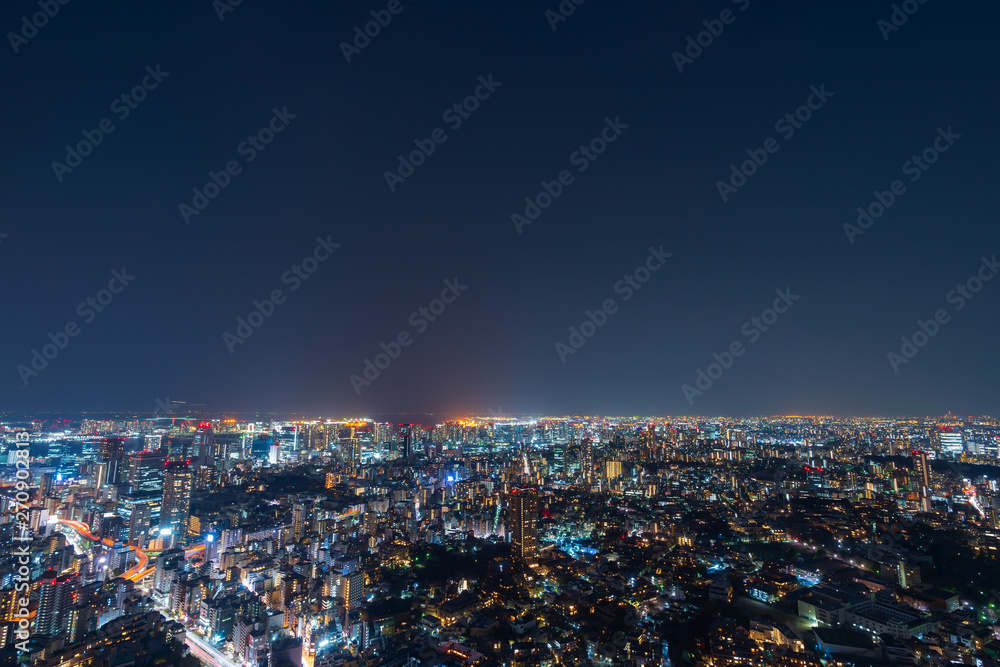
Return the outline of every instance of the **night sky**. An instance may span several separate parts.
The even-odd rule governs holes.
[[[759,0],[619,3],[589,0],[557,22],[558,1],[447,3],[369,0],[303,4],[245,0],[234,8],[209,0],[103,4],[70,0],[36,32],[21,19],[41,11],[36,0],[5,2],[0,23],[6,35],[2,65],[4,130],[0,143],[0,279],[5,285],[0,405],[6,410],[155,410],[157,398],[203,403],[211,410],[276,410],[359,416],[389,411],[620,414],[995,414],[1000,281],[969,284],[971,300],[954,293],[1000,250],[996,165],[999,151],[996,29],[1000,7],[978,3],[927,0],[895,31],[890,2],[766,3]],[[245,340],[236,325],[277,289],[281,303]],[[878,192],[893,204],[864,231],[845,230]],[[768,158],[735,192],[717,185],[753,156]],[[347,48],[374,13],[389,22],[362,49]],[[902,343],[938,312],[942,323],[920,349]],[[560,194],[528,225],[525,200],[546,191]],[[614,303],[590,338],[570,338],[610,298]],[[411,172],[398,161],[429,141],[435,149]],[[101,142],[77,162],[65,149],[86,141],[84,130]],[[744,351],[725,369],[708,367],[736,342]],[[905,164],[938,141],[935,164]],[[228,186],[200,201],[211,171]],[[376,356],[401,337],[411,342],[393,359]],[[773,320],[776,289],[790,294]],[[641,290],[619,282],[639,271]],[[699,370],[717,376],[698,390]],[[773,322],[762,332],[750,318]]]

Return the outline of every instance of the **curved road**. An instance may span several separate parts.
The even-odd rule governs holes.
[[[138,582],[155,571],[155,567],[146,568],[149,558],[147,551],[136,547],[130,547],[137,553],[137,563],[121,575],[127,579]],[[88,526],[81,522],[71,520],[57,519],[58,523],[71,527],[81,535],[93,541],[102,543],[108,546],[114,546],[114,542],[108,538],[103,539],[92,534]],[[185,558],[205,550],[204,542],[185,549]]]

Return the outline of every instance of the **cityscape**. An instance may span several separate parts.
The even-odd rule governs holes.
[[[484,416],[400,421],[188,415],[172,402],[170,412],[153,415],[54,415],[3,419],[2,537],[11,548],[0,570],[1,639],[8,660],[46,667],[205,665],[212,667],[337,667],[433,665],[807,666],[997,664],[1000,651],[1000,422],[989,417],[855,418],[780,416],[741,419]]]
[[[104,3],[79,0],[7,0],[0,4],[0,84],[6,94],[0,152],[0,667],[1000,667],[1000,279],[1000,207],[995,175],[1000,146],[1000,4],[920,0],[840,0],[836,2],[523,0],[512,2],[182,0]]]

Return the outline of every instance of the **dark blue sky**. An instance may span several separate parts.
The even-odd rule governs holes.
[[[3,66],[5,131],[1,139],[0,275],[5,289],[0,405],[12,410],[151,410],[166,396],[222,410],[289,410],[357,414],[391,411],[481,411],[694,414],[995,412],[999,281],[987,283],[960,311],[947,294],[1000,250],[995,180],[998,133],[996,6],[930,0],[885,40],[876,22],[891,19],[891,2],[781,4],[722,0],[684,4],[585,2],[553,32],[545,15],[558,2],[401,3],[403,10],[347,64],[340,45],[387,3],[351,1],[293,5],[245,0],[221,21],[210,0],[167,3],[67,4],[14,53],[8,36]],[[439,127],[448,138],[392,193],[383,174]],[[771,137],[780,147],[739,190],[723,202],[716,184]],[[898,178],[907,190],[853,245],[843,228]],[[555,202],[519,234],[510,218],[565,169],[574,177]],[[222,337],[276,288],[285,300],[231,355]],[[234,159],[240,172],[188,225],[177,207]],[[555,346],[609,297],[616,306],[604,325],[563,363]],[[940,308],[950,317],[897,374],[886,357]],[[680,74],[672,56],[726,8],[733,22]],[[60,183],[52,167],[106,117],[115,130]],[[681,390],[735,341],[746,351],[690,404]],[[949,127],[961,137],[914,183],[902,168]],[[672,255],[628,301],[614,285],[661,246]],[[455,131],[441,115],[491,75],[500,84]],[[600,135],[609,117],[629,126],[582,173],[570,154]],[[788,139],[774,125],[823,85],[833,95]],[[297,290],[281,276],[317,248],[317,236],[340,245]],[[251,163],[238,147],[285,108],[295,117]],[[168,74],[124,120],[110,106],[158,65]],[[349,380],[404,331],[412,340],[369,386]],[[800,298],[765,332],[740,331],[787,287]],[[93,320],[78,304],[98,295],[122,266],[135,277]],[[425,329],[410,314],[430,304],[455,277],[467,288]],[[34,354],[73,321],[80,330],[39,372],[28,374]],[[35,1],[5,3],[0,19],[4,32],[21,31],[22,17],[40,11]]]

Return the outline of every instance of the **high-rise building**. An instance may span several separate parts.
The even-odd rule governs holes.
[[[285,424],[280,427],[277,436],[277,442],[279,446],[279,460],[285,460],[296,457],[299,449],[299,430],[297,425],[289,424]]]
[[[537,555],[537,530],[538,508],[537,493],[532,489],[516,489],[511,493],[509,502],[510,516],[510,530],[513,552],[515,556],[525,560],[532,560]]]
[[[362,601],[363,593],[364,575],[360,572],[353,572],[343,576],[342,583],[342,596],[344,600],[345,607],[349,610],[357,608]]]
[[[563,443],[559,443],[552,448],[550,468],[551,472],[555,474],[564,474],[566,471],[566,445]]]
[[[171,463],[166,465],[166,469],[164,477],[163,500],[160,521],[161,530],[170,529],[174,535],[183,535],[186,531],[190,510],[190,506],[193,483],[193,477],[192,472],[186,463]]]
[[[68,612],[73,603],[73,597],[78,585],[79,575],[75,573],[58,577],[55,571],[49,570],[43,574],[39,582],[39,600],[35,628],[37,632],[53,636],[62,634],[67,628]]]
[[[313,502],[306,500],[293,503],[293,530],[296,541],[301,540],[312,527],[314,516],[314,506]]]
[[[914,472],[918,485],[922,487],[931,487],[930,476],[930,471],[927,453],[923,451],[912,451]]]
[[[108,470],[109,464],[105,462],[95,462],[90,469],[90,476],[95,489],[101,489],[107,483],[108,477]]]
[[[960,430],[950,429],[940,431],[939,436],[940,444],[942,452],[955,456],[960,456],[964,451],[964,443],[962,434]]]
[[[127,479],[131,493],[155,491],[161,491],[163,487],[163,482],[166,460],[166,450],[161,449],[157,450],[137,452],[129,456],[128,473]]]
[[[152,524],[152,507],[150,503],[136,503],[129,518],[128,533],[128,544],[145,548],[146,544],[146,539],[149,529]]]
[[[412,425],[406,424],[399,425],[397,435],[397,446],[400,456],[405,459],[410,459],[412,455],[412,440],[413,436],[412,429]]]
[[[50,496],[53,490],[54,477],[52,473],[43,473],[39,484],[41,496],[44,498]]]
[[[107,477],[105,481],[106,484],[118,484],[123,482],[125,461],[124,450],[124,438],[114,437],[107,437],[100,440],[98,451],[100,461],[108,464]]]

